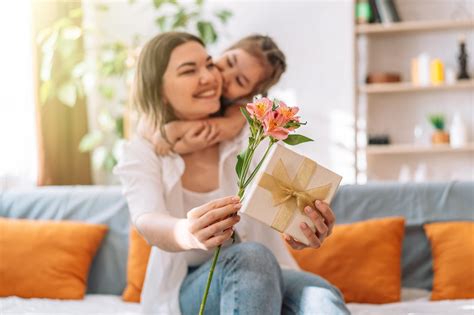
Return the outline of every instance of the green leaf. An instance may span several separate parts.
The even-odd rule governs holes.
[[[105,85],[100,85],[99,88],[99,92],[104,98],[108,100],[112,100],[113,99],[115,95],[115,91],[113,87]]]
[[[117,161],[112,152],[108,152],[105,159],[103,163],[103,167],[106,171],[111,172],[117,163]]]
[[[242,168],[245,157],[247,154],[248,150],[244,150],[246,151],[240,153],[237,157],[237,161],[235,169],[238,177],[240,181],[242,170]]]
[[[115,121],[115,131],[119,138],[124,138],[124,118],[122,117],[118,117]]]
[[[249,115],[248,111],[243,107],[240,107],[240,110],[241,112],[244,116],[249,124],[252,124],[252,120],[250,116]]]
[[[211,23],[207,21],[198,21],[197,23],[197,27],[199,34],[200,38],[202,39],[205,44],[209,44],[214,43],[217,41],[217,34],[212,23]]]
[[[79,27],[74,25],[73,25],[63,28],[61,34],[61,35],[63,39],[68,40],[77,40],[82,34],[82,28]]]
[[[69,11],[69,17],[74,19],[75,18],[79,18],[83,16],[83,11],[81,7],[80,8],[76,8]]]
[[[183,8],[181,8],[174,16],[175,19],[172,25],[172,29],[177,29],[182,27],[186,27],[186,26],[188,22],[188,16]]]
[[[165,32],[166,30],[166,24],[168,17],[166,16],[161,16],[157,18],[156,17],[155,22],[158,26],[161,32]]]
[[[153,3],[155,7],[155,9],[159,9],[165,2],[166,4],[166,0],[153,0]]]
[[[85,62],[82,61],[74,65],[73,69],[72,70],[71,74],[73,78],[80,78],[85,74],[86,70],[86,66]]]
[[[105,4],[101,3],[97,4],[96,3],[95,9],[102,12],[105,12],[109,10],[109,6]]]
[[[103,136],[101,132],[99,131],[94,131],[87,134],[82,138],[80,142],[79,147],[80,152],[89,152],[96,148],[103,140]]]
[[[43,81],[45,82],[41,83],[40,90],[39,95],[40,93],[40,103],[44,105],[46,103],[50,96],[52,89],[52,83],[49,79],[48,81]]]
[[[282,141],[290,145],[297,145],[306,142],[314,141],[313,140],[305,136],[297,134],[292,134],[288,136],[287,139],[286,139]]]
[[[195,4],[196,2],[196,5],[201,6],[203,5],[204,1],[205,0],[196,0]]]
[[[220,20],[223,24],[226,24],[229,18],[232,17],[233,13],[231,11],[227,10],[221,10],[215,13],[215,14]]]
[[[60,101],[64,104],[70,107],[72,107],[76,104],[77,96],[76,86],[72,82],[68,82],[60,86],[57,96]]]

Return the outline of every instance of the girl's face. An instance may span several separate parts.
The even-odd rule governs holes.
[[[264,78],[264,68],[256,57],[251,55],[242,49],[233,49],[225,52],[214,62],[222,75],[223,85],[222,95],[229,100],[236,100],[248,96],[253,93],[256,86]]]
[[[217,68],[214,65],[211,58],[201,44],[192,41],[183,44],[175,48],[171,54],[170,59],[163,77],[163,92],[165,103],[171,105],[177,118],[184,120],[192,120],[205,118],[216,111],[220,108],[220,99],[222,87],[222,79]]]

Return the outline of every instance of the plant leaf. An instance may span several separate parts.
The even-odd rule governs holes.
[[[215,14],[220,20],[223,24],[227,23],[228,20],[231,16],[232,18],[233,13],[231,11],[227,10],[224,9],[217,12]]]
[[[153,0],[153,3],[155,7],[155,9],[159,9],[166,1],[167,0]]]
[[[244,116],[249,124],[252,124],[252,120],[250,116],[249,115],[248,111],[243,107],[240,107],[240,110],[241,112]]]
[[[306,142],[315,141],[305,136],[297,134],[291,134],[284,140],[282,141],[285,142],[286,144],[293,145],[297,145]]]
[[[60,86],[57,96],[60,101],[64,104],[70,107],[72,107],[76,104],[77,96],[76,86],[72,82],[68,82]]]
[[[87,152],[91,151],[97,147],[102,141],[103,140],[103,136],[101,132],[96,130],[87,134],[82,138],[80,142],[79,147],[80,152]]]
[[[197,23],[197,27],[199,34],[200,38],[202,39],[205,44],[211,44],[216,42],[218,37],[216,32],[212,23],[207,21],[198,21]]]
[[[242,168],[245,157],[248,151],[249,150],[245,150],[245,151],[240,153],[237,157],[237,160],[236,167],[235,167],[237,175],[239,179],[239,181],[241,176],[242,170]]]
[[[115,95],[115,91],[113,87],[112,86],[104,85],[100,85],[99,88],[99,92],[104,98],[108,100],[112,100],[113,99]]]
[[[182,27],[186,27],[187,24],[189,19],[188,16],[183,8],[181,8],[175,15],[174,17],[175,19],[172,26],[172,29],[177,29]]]
[[[161,16],[157,18],[156,17],[155,22],[158,26],[161,32],[165,32],[166,30],[166,26],[167,18],[169,17],[165,16]]]
[[[52,88],[52,82],[49,80],[41,83],[40,90],[40,103],[44,105],[46,103],[50,96]]]

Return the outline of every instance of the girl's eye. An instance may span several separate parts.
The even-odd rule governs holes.
[[[226,58],[227,64],[229,67],[233,67],[233,65],[229,57]]]
[[[241,77],[237,77],[236,80],[237,84],[241,87],[245,87],[244,86],[241,79],[239,78]]]
[[[206,66],[208,67],[206,68],[211,69],[215,67],[215,64],[213,63],[211,63]]]

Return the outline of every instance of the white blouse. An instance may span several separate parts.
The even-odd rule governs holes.
[[[180,218],[185,218],[187,212],[197,200],[185,193],[181,184],[181,179],[185,166],[183,159],[177,154],[165,156],[157,156],[154,152],[152,145],[142,138],[134,138],[125,145],[123,155],[115,169],[115,173],[119,176],[122,183],[123,192],[127,199],[133,225],[142,214],[158,211]],[[181,313],[179,306],[179,292],[181,284],[187,274],[188,265],[200,264],[211,257],[206,251],[190,253],[186,252],[167,252],[153,245],[141,296],[143,312],[147,313],[176,315]],[[279,233],[267,226],[243,214],[240,221],[235,227],[242,242],[251,241],[261,243],[271,250],[282,268],[300,269],[288,251]],[[241,134],[231,141],[220,143],[219,174],[220,188],[198,202],[202,204],[210,200],[237,193],[237,177],[235,173],[236,155],[246,148],[248,125]]]

